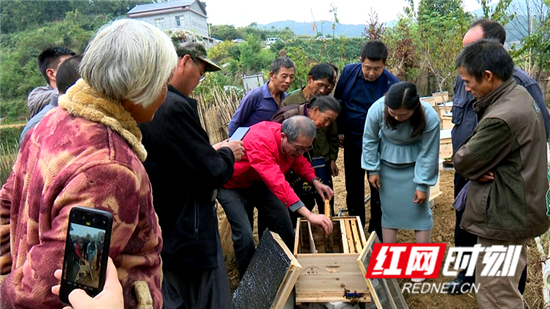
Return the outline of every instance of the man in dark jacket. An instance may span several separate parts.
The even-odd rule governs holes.
[[[375,40],[371,40],[366,43],[361,52],[360,62],[345,66],[335,90],[334,97],[342,103],[342,111],[338,117],[337,126],[340,142],[344,148],[344,159],[346,188],[347,194],[346,201],[350,216],[360,216],[362,224],[366,224],[365,219],[365,172],[361,167],[362,139],[367,113],[371,105],[386,93],[391,86],[399,81],[394,75],[384,68],[388,53],[385,43]],[[379,194],[377,190],[369,184],[371,193],[371,217],[368,230],[370,232],[376,231],[378,236],[382,241],[382,232],[381,221],[382,215]]]
[[[143,134],[143,144],[148,152],[148,157],[144,164],[150,178],[154,195],[154,205],[159,218],[164,244],[162,251],[164,281],[162,285],[164,308],[231,308],[229,284],[221,250],[216,209],[215,204],[216,190],[232,177],[234,161],[239,161],[244,149],[240,141],[224,142],[211,146],[207,134],[201,126],[197,108],[197,101],[188,97],[200,81],[206,71],[215,71],[221,69],[206,57],[206,49],[198,43],[187,43],[176,48],[178,56],[178,65],[168,87],[168,92],[165,102],[157,111],[153,121],[139,126]]]
[[[453,150],[456,150],[473,132],[477,124],[477,116],[473,108],[474,96],[465,90],[464,80],[458,74],[454,87],[454,91],[452,113],[452,121],[454,125],[452,131],[452,140]],[[503,26],[497,22],[485,19],[481,19],[474,22],[464,37],[463,42],[463,47],[484,38],[497,40],[500,44],[504,45],[506,38],[506,32]],[[518,67],[514,67],[513,78],[517,84],[524,87],[534,99],[541,111],[546,129],[546,138],[548,138],[550,131],[550,116],[546,107],[541,90],[537,82]],[[472,234],[460,228],[460,225],[464,209],[456,210],[455,239],[455,245],[461,247],[473,247],[477,242],[477,235]],[[449,282],[448,288],[448,292],[452,294],[461,294],[461,290],[470,290],[467,288],[462,288],[463,285],[469,285],[474,282],[475,276],[466,276],[466,270],[462,270],[456,278]],[[455,198],[468,181],[461,175],[455,172],[454,185],[454,194]],[[525,288],[527,273],[526,269],[524,269],[518,288],[522,294]]]
[[[465,84],[465,90],[471,93],[474,98],[473,107],[479,121],[473,133],[454,153],[452,158],[456,171],[470,181],[464,214],[460,223],[461,228],[477,236],[477,243],[486,248],[493,246],[520,246],[521,252],[515,270],[515,274],[507,276],[480,275],[486,267],[492,266],[485,258],[485,252],[480,253],[476,263],[475,280],[479,287],[476,297],[480,308],[523,308],[523,298],[517,287],[523,270],[527,262],[526,241],[540,235],[548,230],[550,223],[546,215],[546,193],[548,189],[546,147],[546,135],[541,110],[529,93],[522,87],[517,85],[512,76],[514,68],[513,60],[508,53],[497,41],[484,39],[466,46],[456,59],[456,65]],[[507,269],[505,265],[502,270],[503,274]]]

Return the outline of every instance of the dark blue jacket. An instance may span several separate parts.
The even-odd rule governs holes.
[[[228,127],[228,134],[230,138],[238,127],[249,127],[263,121],[269,121],[277,111],[279,107],[269,90],[268,85],[270,81],[269,81],[263,85],[249,92],[242,100],[231,120]],[[280,95],[280,104],[284,101],[287,95],[284,91]]]
[[[366,81],[361,70],[361,63],[355,63],[345,66],[343,70],[334,93],[334,97],[341,101],[342,110],[338,117],[338,134],[346,134],[346,141],[352,140],[360,146],[361,144],[367,112],[372,104],[386,93],[393,84],[399,82],[398,78],[385,69],[378,79],[373,82]]]
[[[473,96],[465,90],[464,83],[459,74],[456,79],[454,87],[454,91],[452,113],[452,121],[454,125],[452,132],[452,138],[453,152],[471,135],[477,125],[477,120],[476,115],[473,109]],[[517,84],[522,86],[528,91],[535,101],[538,106],[541,110],[546,131],[546,139],[550,134],[550,115],[546,107],[541,90],[537,82],[533,79],[525,72],[517,67],[514,68],[513,76]]]

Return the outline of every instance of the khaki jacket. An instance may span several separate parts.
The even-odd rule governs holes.
[[[472,181],[467,194],[467,203],[461,224],[462,228],[476,235],[494,239],[522,239],[534,237],[543,234],[550,226],[550,222],[546,215],[545,195],[548,188],[545,129],[541,111],[527,91],[522,87],[517,85],[514,79],[509,79],[497,89],[474,103],[473,107],[478,117],[479,123],[471,136],[457,149],[452,158],[457,173]],[[482,182],[474,181],[490,171],[494,174],[494,181]]]

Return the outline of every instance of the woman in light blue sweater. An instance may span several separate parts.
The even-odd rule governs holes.
[[[429,243],[433,224],[432,213],[428,205],[429,197],[429,187],[435,185],[438,179],[440,122],[436,111],[427,103],[420,101],[416,86],[409,82],[402,82],[393,85],[385,96],[376,101],[370,108],[366,120],[363,138],[362,168],[369,172],[369,182],[379,190],[382,209],[382,227],[384,243],[394,243],[399,229],[410,229],[415,230],[417,243]]]

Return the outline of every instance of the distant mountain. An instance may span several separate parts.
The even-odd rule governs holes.
[[[324,22],[316,22],[316,28],[317,29],[313,30],[313,22],[297,22],[288,20],[284,21],[279,21],[261,25],[259,23],[258,28],[267,30],[274,29],[284,29],[287,27],[291,30],[297,35],[307,35],[314,36],[318,33],[316,32],[323,33],[325,36],[329,34],[332,36],[333,32],[331,28],[332,22],[328,21]],[[363,32],[365,25],[355,25],[337,24],[335,28],[335,35],[338,36],[342,35],[348,37],[361,37],[361,33]]]
[[[316,29],[313,31],[313,22],[299,22],[287,20],[285,21],[279,21],[266,24],[258,24],[259,28],[268,30],[273,29],[283,29],[287,28],[293,30],[296,35],[306,35],[315,36],[319,32],[323,33],[326,37],[329,33],[332,37],[333,33],[331,27],[332,21],[316,22]],[[509,14],[513,13],[517,14],[514,20],[504,26],[507,32],[507,43],[516,42],[526,35],[523,25],[527,25],[526,5],[525,0],[513,0],[508,9]],[[367,25],[366,23],[357,25],[349,24],[337,24],[335,30],[335,36],[356,37],[361,37],[364,29]],[[397,19],[384,23],[384,26],[392,28],[397,23]],[[482,8],[471,12],[474,16],[483,16]],[[535,7],[532,3],[530,7]]]

